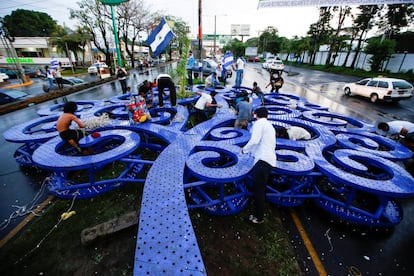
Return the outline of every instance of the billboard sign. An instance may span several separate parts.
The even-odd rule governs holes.
[[[231,35],[234,36],[240,35],[241,36],[249,36],[250,34],[250,25],[248,24],[231,24]]]
[[[245,50],[245,55],[248,56],[257,56],[258,52],[258,48],[256,47],[246,47]]]

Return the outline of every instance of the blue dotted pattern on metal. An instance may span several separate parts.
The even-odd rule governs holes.
[[[157,148],[161,153],[150,169],[146,179],[141,211],[134,271],[134,275],[153,274],[165,274],[202,275],[206,274],[188,214],[188,208],[202,208],[207,212],[218,215],[227,215],[237,213],[245,207],[250,194],[247,188],[252,183],[249,171],[253,165],[252,157],[239,155],[240,147],[248,140],[249,134],[245,131],[232,128],[236,115],[227,107],[228,93],[217,96],[217,101],[225,107],[217,109],[215,117],[185,132],[185,125],[188,109],[178,105],[176,116],[161,113],[160,117],[169,119],[160,121],[165,125],[149,123],[130,126],[123,117],[124,103],[90,109],[97,115],[107,109],[120,116],[100,131],[109,137],[123,141],[125,133],[132,133],[133,140],[139,140],[138,132],[145,137],[151,135],[161,138],[167,144]],[[267,197],[270,202],[284,206],[295,206],[301,204],[307,199],[312,199],[322,208],[344,219],[374,226],[393,226],[402,219],[402,208],[391,197],[405,197],[414,194],[413,178],[398,165],[388,160],[398,160],[398,155],[409,158],[408,150],[394,142],[366,132],[373,132],[373,126],[348,117],[328,112],[324,108],[308,103],[299,97],[274,93],[267,96],[271,122],[276,126],[293,125],[303,126],[312,132],[312,139],[308,141],[293,141],[277,138],[276,152],[279,164],[273,171],[273,182],[269,184]],[[99,184],[82,187],[80,197],[93,196],[118,186],[127,181],[132,181],[142,166],[136,165],[128,175]],[[80,165],[76,162],[55,169],[55,184],[51,192],[70,199],[78,191],[70,191],[71,187],[62,185],[65,176],[63,172],[72,169],[71,165]],[[140,159],[126,155],[137,145],[133,143],[126,147],[125,155],[104,153],[105,158],[91,157],[90,162],[99,166],[107,161]],[[232,185],[235,194],[217,199],[209,197],[203,190],[204,185],[222,190],[228,185]],[[362,192],[379,202],[375,210],[366,210],[352,202]],[[24,133],[31,126],[13,130],[8,135],[9,141],[25,141],[15,137],[36,137],[34,133]],[[44,164],[45,160],[38,156],[37,144],[27,145],[25,158],[32,156]],[[367,166],[377,167],[381,174],[377,175],[370,173]],[[41,129],[45,131],[54,125],[47,119]],[[55,151],[57,145],[52,142],[47,151]],[[377,148],[381,148],[381,155],[372,154]],[[186,193],[193,202],[187,203],[185,199]],[[185,104],[190,104],[198,98],[194,97]],[[255,107],[261,104],[255,99],[253,103]],[[296,110],[290,112],[285,104]],[[239,89],[233,89],[231,93],[239,93]],[[193,182],[186,182],[191,178],[198,178]],[[40,135],[38,140],[48,139]],[[87,169],[91,169],[90,165],[83,164]],[[90,142],[87,137],[82,143]],[[149,143],[141,140],[141,144]]]
[[[43,168],[54,171],[63,171],[72,170],[87,169],[110,163],[133,152],[139,145],[140,141],[139,135],[131,131],[125,130],[106,130],[100,132],[100,137],[95,139],[90,136],[84,137],[79,141],[79,145],[86,148],[101,143],[106,140],[117,140],[121,143],[116,147],[104,152],[83,156],[84,155],[75,156],[63,155],[55,150],[64,144],[60,137],[52,139],[40,146],[33,154],[33,160],[36,165]]]

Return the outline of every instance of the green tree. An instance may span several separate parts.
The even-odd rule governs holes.
[[[269,52],[273,54],[276,54],[280,52],[281,48],[282,41],[281,40],[278,36],[278,29],[275,27],[269,26],[263,31],[259,37],[258,43],[259,47],[259,52]]]
[[[372,56],[369,61],[371,65],[371,71],[376,72],[381,71],[383,62],[388,58],[394,53],[395,44],[395,40],[385,39],[384,39],[377,37],[376,38],[372,38],[368,40],[368,44],[365,48],[365,52],[372,55]]]
[[[247,47],[258,47],[259,41],[260,40],[256,37],[252,37],[254,38],[248,38],[250,39],[246,40],[245,45]]]
[[[355,40],[357,35],[358,35],[359,31],[357,28],[353,27],[347,27],[349,28],[344,28],[343,30],[348,38],[349,41],[348,42],[344,41],[344,47],[347,51],[342,67],[344,67],[345,68],[347,64],[351,53],[353,49],[353,44]]]
[[[292,44],[294,40],[291,40],[287,38],[283,37],[279,37],[278,39],[280,42],[280,47],[278,53],[282,52],[287,54],[285,60],[287,61],[290,55],[293,51],[292,48]]]
[[[92,42],[99,52],[104,53],[106,62],[108,65],[112,64],[112,55],[110,50],[113,39],[113,34],[111,26],[111,18],[110,13],[107,6],[103,5],[100,1],[96,0],[82,0],[77,3],[80,9],[70,9],[70,14],[72,19],[75,18],[80,22],[80,26],[90,34]]]
[[[353,27],[360,32],[356,34],[357,40],[357,45],[355,49],[355,54],[350,66],[353,70],[355,67],[357,59],[361,50],[364,39],[368,31],[371,30],[374,25],[374,20],[377,13],[381,8],[378,6],[357,6],[360,12],[355,19],[353,23]]]
[[[128,47],[125,48],[131,62],[132,69],[135,67],[135,46],[139,44],[140,34],[145,31],[148,27],[154,20],[149,11],[149,8],[145,5],[143,0],[137,0],[125,2],[117,7],[117,13],[118,25],[117,23],[119,37]]]
[[[190,41],[188,35],[189,37],[189,31],[190,29],[188,25],[180,18],[168,15],[166,18],[169,22],[173,22],[172,29],[175,35],[174,38],[173,42],[169,45],[168,50],[170,53],[170,58],[171,56],[171,52],[173,47],[175,47],[179,53],[179,55],[185,54],[185,58],[187,58],[189,49]]]
[[[76,61],[81,61],[82,66],[84,64],[85,56],[85,48],[91,39],[89,32],[83,28],[78,26],[76,30],[74,31],[69,28],[65,28],[59,27],[55,33],[52,33],[49,42],[53,45],[57,47],[58,52],[65,53],[67,57],[70,57],[70,50],[74,55]],[[80,60],[78,53],[82,53],[82,57]]]
[[[344,37],[339,34],[342,32],[344,22],[347,17],[351,15],[351,7],[347,6],[343,7],[335,7],[337,6],[333,7],[332,11],[337,13],[338,22],[335,30],[330,38],[330,43],[329,50],[325,63],[325,65],[329,66],[334,65],[337,54],[338,51],[341,50],[341,46],[343,46]]]
[[[69,35],[68,44],[69,50],[71,50],[74,54],[77,61],[81,60],[81,64],[84,65],[85,63],[85,52],[86,46],[90,43],[91,39],[91,36],[87,29],[83,27],[79,26],[78,25],[75,31],[75,32]],[[79,59],[78,54],[79,51],[82,55],[82,57],[83,58]]]
[[[383,34],[389,38],[392,38],[396,34],[400,32],[401,28],[408,26],[413,21],[414,17],[414,4],[394,4],[390,5],[386,5],[382,11],[378,25]]]
[[[397,44],[396,45],[396,49],[394,49],[398,52],[404,52],[406,51],[410,53],[414,53],[414,42],[413,44],[414,38],[414,32],[410,31],[409,32],[405,32],[400,34],[397,34],[393,36],[393,39],[395,39]]]
[[[178,61],[176,69],[176,75],[178,76],[171,76],[177,78],[178,78],[179,89],[179,93],[177,96],[181,98],[182,98],[186,97],[186,93],[185,88],[187,81],[187,72],[186,67],[188,54],[190,49],[190,41],[187,37],[187,39],[181,39],[182,47],[182,52]]]
[[[42,12],[20,9],[15,10],[9,15],[4,16],[4,24],[7,29],[12,37],[48,37],[57,30],[57,25],[56,21],[51,18],[48,14]]]
[[[320,45],[328,43],[329,39],[332,35],[333,31],[332,27],[330,25],[330,21],[332,17],[331,11],[331,7],[321,7],[319,10],[319,17],[318,21],[310,26],[308,33],[310,40],[310,64],[314,66],[316,54],[319,49]]]
[[[311,42],[309,37],[302,37],[296,42],[294,42],[294,45],[298,44],[297,45],[297,46],[294,46],[294,50],[297,47],[297,50],[295,50],[295,55],[296,61],[298,61],[303,62],[305,57],[306,52],[309,52],[311,48],[310,42],[311,44]]]
[[[227,44],[223,47],[223,52],[230,51],[232,52],[235,57],[240,57],[244,55],[246,46],[245,45],[243,42],[236,38],[235,38],[232,40]]]

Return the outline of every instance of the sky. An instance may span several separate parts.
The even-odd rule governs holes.
[[[231,24],[250,24],[250,37],[257,37],[259,33],[269,26],[276,27],[279,31],[279,35],[289,38],[296,36],[306,36],[310,24],[315,23],[318,18],[318,7],[297,7],[275,8],[257,9],[258,4],[258,0],[202,0],[202,18],[203,34],[214,34],[214,19],[216,16],[216,34],[231,34]],[[38,11],[47,13],[61,25],[64,24],[69,27],[74,28],[76,21],[69,20],[69,8],[78,8],[79,6],[75,3],[80,0],[14,0],[10,1],[4,1],[0,7],[0,17],[10,14],[15,9],[24,9]],[[195,38],[198,32],[198,0],[144,0],[144,3],[153,11],[161,11],[165,14],[169,14],[180,18],[190,26],[193,38]]]

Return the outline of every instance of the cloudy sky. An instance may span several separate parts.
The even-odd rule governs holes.
[[[295,7],[277,8],[257,9],[258,4],[258,0],[202,0],[202,10],[203,34],[214,34],[214,17],[216,17],[216,34],[231,34],[231,24],[250,24],[250,37],[258,36],[259,32],[263,30],[268,26],[275,26],[279,31],[279,35],[291,38],[295,35],[300,36],[305,36],[309,28],[309,25],[317,21],[318,17],[318,7]],[[19,8],[23,9],[39,11],[47,13],[61,25],[65,24],[71,28],[77,23],[69,20],[69,8],[78,8],[77,0],[15,0],[11,1],[3,1],[0,10],[0,16],[4,16]],[[190,25],[192,34],[195,37],[198,31],[198,0],[144,0],[147,6],[154,11],[164,11],[164,14],[170,14],[181,18]]]

